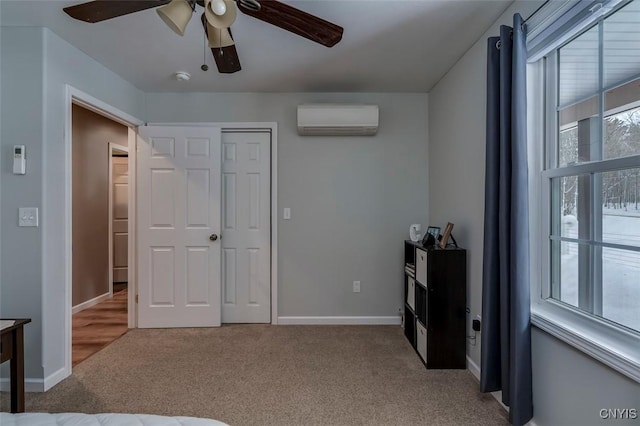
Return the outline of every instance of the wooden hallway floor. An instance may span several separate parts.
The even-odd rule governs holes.
[[[127,332],[128,328],[127,313],[127,303],[128,293],[126,288],[114,293],[113,297],[94,306],[72,315],[72,367],[76,365],[102,349]]]

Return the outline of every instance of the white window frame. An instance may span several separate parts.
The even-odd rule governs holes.
[[[557,164],[555,151],[547,148],[554,147],[557,130],[557,109],[554,101],[545,90],[555,94],[556,79],[546,75],[545,58],[538,51],[535,58],[530,57],[527,80],[528,90],[528,148],[529,156],[531,237],[531,321],[533,325],[560,339],[632,379],[640,383],[640,334],[602,318],[584,312],[551,298],[551,178],[596,172],[604,168],[640,168],[640,155],[555,168],[548,167]],[[554,50],[593,26],[594,22],[604,19],[605,12],[582,22],[578,28],[574,27],[565,33],[562,40],[551,40],[547,52]]]

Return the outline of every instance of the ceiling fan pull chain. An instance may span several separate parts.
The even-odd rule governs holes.
[[[209,68],[207,64],[206,63],[206,52],[207,42],[207,38],[205,35],[203,46],[203,65],[201,66],[201,70],[206,72]]]

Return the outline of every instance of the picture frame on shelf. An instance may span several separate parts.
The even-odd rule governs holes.
[[[426,231],[423,239],[421,243],[424,247],[431,247],[436,245],[438,240],[440,229],[440,227],[430,226],[429,226]]]
[[[448,241],[451,235],[451,232],[454,226],[454,224],[450,222],[448,222],[446,226],[439,246],[441,249],[445,249],[447,247]]]

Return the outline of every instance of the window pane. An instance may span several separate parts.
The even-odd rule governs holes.
[[[588,97],[597,93],[599,85],[598,77],[599,71],[599,42],[598,27],[595,26],[560,49],[559,54],[559,105],[566,105]]]
[[[579,243],[560,241],[552,241],[552,272],[552,298],[563,302],[575,307],[579,307],[578,299],[579,269],[579,263],[578,259],[579,255]]]
[[[559,111],[558,116],[560,131],[558,137],[558,165],[562,166],[602,159],[601,146],[601,129],[599,117],[599,98],[595,96],[567,107]]]
[[[640,332],[640,252],[592,246],[594,245],[555,240],[551,242],[551,266],[552,280],[551,297],[587,313],[601,317]],[[595,265],[602,265],[602,278],[599,277],[599,268]],[[589,260],[595,258],[595,263]]]
[[[569,238],[582,239],[590,239],[590,214],[589,201],[591,192],[589,188],[591,184],[590,175],[582,174],[583,175],[570,176],[552,179],[552,235]]]
[[[604,59],[603,63],[604,71],[604,83],[605,87],[613,85],[636,75],[640,74],[640,24],[640,2],[636,1],[629,4],[604,21],[603,50]]]
[[[637,252],[607,248],[603,248],[603,303],[602,316],[610,320],[640,332],[640,252]]]
[[[605,137],[604,158],[607,159],[617,158],[640,154],[640,107],[630,109],[616,114],[605,117]],[[640,101],[640,85],[638,90],[636,101]],[[612,98],[609,91],[606,96],[607,101]],[[633,83],[638,86],[640,82],[637,81]],[[629,96],[628,91],[625,96]]]
[[[560,131],[558,141],[558,149],[559,147],[558,158],[559,166],[563,166],[578,163],[578,129],[577,125]]]
[[[611,243],[622,244],[640,247],[640,168],[634,168],[597,174],[595,179],[601,179],[602,193],[602,241]],[[640,257],[637,262],[640,268]]]

